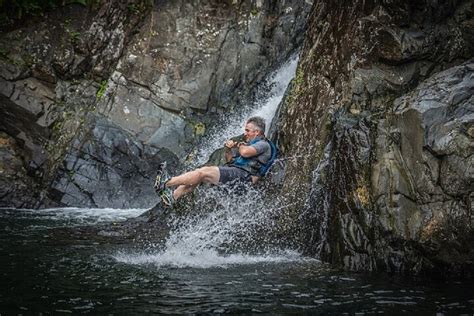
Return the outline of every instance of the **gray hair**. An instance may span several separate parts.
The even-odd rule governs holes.
[[[254,116],[249,118],[246,123],[248,124],[249,123],[253,124],[257,130],[261,131],[263,135],[265,132],[266,124],[264,119],[263,118],[258,116]]]

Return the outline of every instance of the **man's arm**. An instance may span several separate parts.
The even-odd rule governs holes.
[[[239,143],[238,147],[239,151],[239,153],[242,157],[247,158],[252,157],[257,155],[257,150],[256,148],[252,146],[248,146],[242,143]]]
[[[230,149],[226,147],[225,146],[224,157],[226,162],[228,162],[232,160],[234,158],[232,153],[232,149]]]
[[[248,158],[258,156],[267,152],[271,151],[271,148],[268,142],[264,140],[261,140],[249,146],[245,144],[241,145],[239,148],[239,152],[242,157]],[[267,156],[264,156],[264,160],[265,158]]]

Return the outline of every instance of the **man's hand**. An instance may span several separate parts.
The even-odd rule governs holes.
[[[227,140],[224,145],[225,147],[229,148],[233,148],[237,146],[238,144],[238,142],[231,140]]]
[[[224,146],[228,148],[232,148],[241,146],[242,145],[248,146],[247,145],[245,142],[237,142],[231,139],[230,139],[224,143]]]

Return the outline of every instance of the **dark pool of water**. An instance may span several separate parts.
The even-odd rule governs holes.
[[[336,314],[424,314],[429,315],[472,314],[474,310],[474,292],[471,284],[459,282],[438,282],[423,280],[410,280],[379,274],[364,274],[344,273],[332,270],[314,260],[299,260],[292,262],[277,262],[231,265],[225,267],[197,268],[179,268],[167,266],[157,266],[152,263],[140,265],[118,262],[113,256],[119,251],[124,254],[135,245],[121,245],[99,244],[89,240],[54,240],[51,233],[58,225],[71,224],[70,220],[60,221],[52,219],[48,216],[38,216],[33,212],[0,211],[0,314],[53,314],[66,313],[121,314],[125,315],[149,313],[166,314],[201,314],[214,313],[291,315]]]

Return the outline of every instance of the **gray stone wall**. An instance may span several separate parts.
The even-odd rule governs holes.
[[[25,172],[14,178],[2,177],[2,206],[36,207],[54,205],[109,207],[150,207],[156,198],[151,189],[157,163],[167,159],[173,169],[178,170],[192,147],[218,115],[238,106],[247,99],[264,76],[297,49],[302,40],[310,3],[299,1],[155,1],[133,0],[119,3],[103,1],[92,7],[69,5],[30,20],[0,34],[0,120],[5,144],[16,144],[15,150],[6,146],[1,166],[4,174],[20,162]],[[15,163],[11,164],[10,155],[15,155]]]

